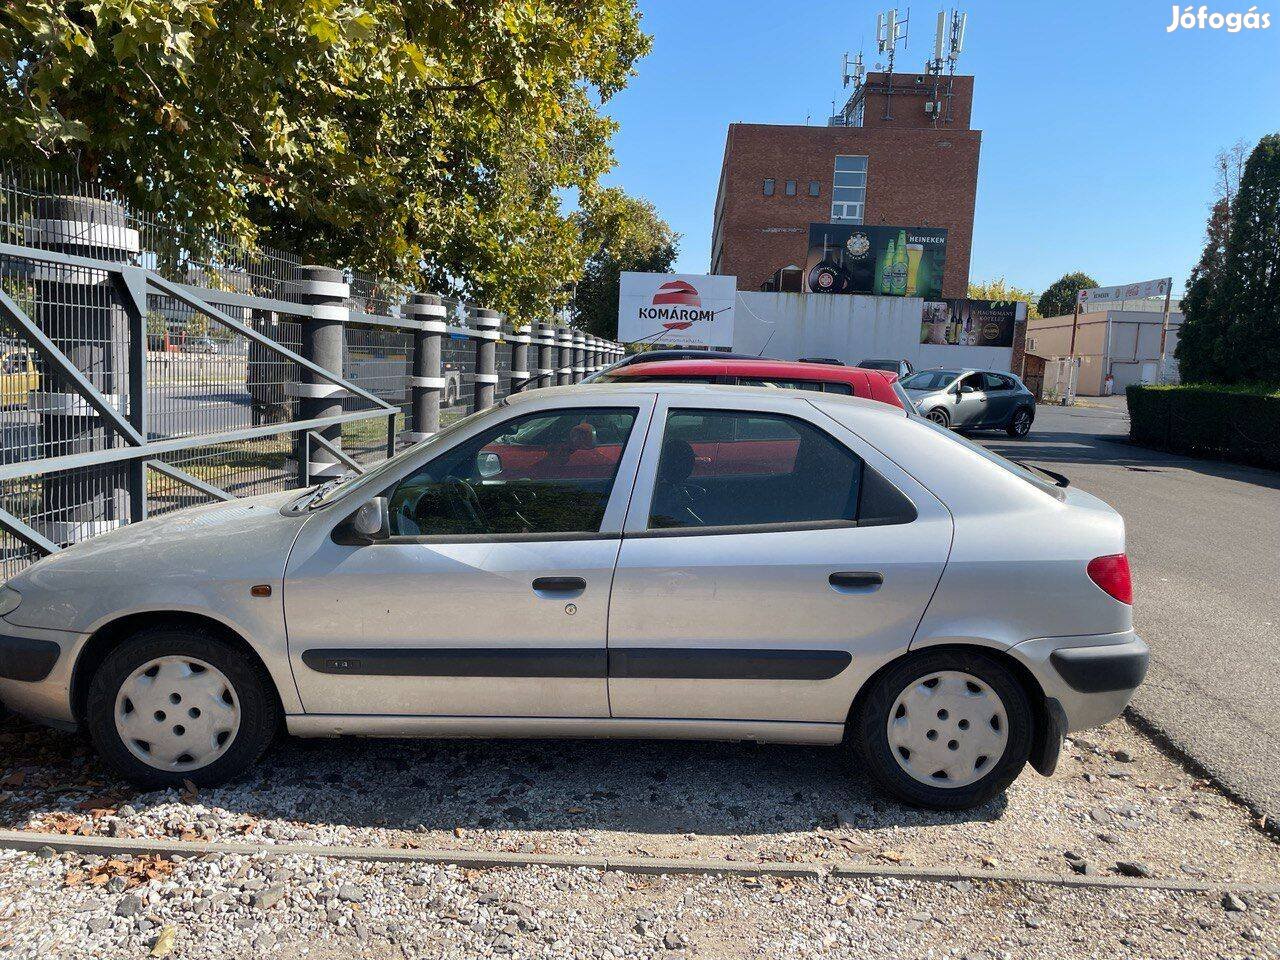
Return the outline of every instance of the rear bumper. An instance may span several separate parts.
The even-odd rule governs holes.
[[[0,618],[0,700],[8,709],[41,722],[64,728],[74,723],[70,694],[71,679],[77,651],[85,639],[85,635],[63,631],[16,626]]]
[[[1047,697],[1057,700],[1065,717],[1066,733],[1101,725],[1120,715],[1145,676],[1149,658],[1148,645],[1132,631],[1113,634],[1041,638],[1020,642],[1009,651],[1035,674]]]

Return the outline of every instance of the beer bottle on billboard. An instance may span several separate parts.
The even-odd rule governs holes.
[[[882,295],[890,295],[892,291],[892,279],[894,256],[894,240],[889,240],[881,265],[881,278],[878,292]]]
[[[903,297],[906,293],[908,269],[908,260],[906,248],[906,236],[905,231],[900,231],[894,251],[891,273],[891,294]]]

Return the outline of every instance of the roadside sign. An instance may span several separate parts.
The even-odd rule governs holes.
[[[1084,309],[1088,303],[1107,301],[1113,301],[1167,296],[1171,289],[1171,278],[1158,279],[1118,286],[1094,288],[1078,291],[1078,304]]]
[[[685,346],[732,347],[737,278],[733,276],[622,272],[620,281],[618,338],[621,342]]]

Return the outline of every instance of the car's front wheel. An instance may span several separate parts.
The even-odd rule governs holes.
[[[1009,436],[1020,439],[1028,436],[1032,423],[1032,413],[1024,407],[1015,411],[1006,427],[1006,431]]]
[[[926,418],[938,425],[945,428],[950,426],[950,422],[949,415],[946,410],[940,407],[935,407],[927,412]]]
[[[874,679],[849,726],[854,749],[863,766],[882,789],[907,803],[942,809],[962,809],[982,804],[1003,792],[1020,773],[1028,759],[1032,743],[1032,711],[1025,691],[1009,670],[992,657],[977,651],[925,651],[899,661]]]
[[[179,785],[185,780],[209,786],[236,777],[260,758],[272,741],[280,725],[280,709],[269,677],[258,662],[212,631],[184,625],[167,625],[144,629],[115,647],[93,674],[85,709],[88,732],[104,761],[119,775],[146,790]]]

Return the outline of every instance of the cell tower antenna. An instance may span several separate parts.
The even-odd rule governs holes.
[[[897,43],[902,42],[905,48],[907,43],[910,12],[909,7],[905,16],[900,16],[896,7],[877,15],[877,39],[878,51],[887,57],[887,80],[884,121],[892,120],[891,106],[893,93],[893,71]]]
[[[947,48],[947,57],[948,79],[946,97],[946,123],[952,122],[952,102],[956,64],[962,51],[967,23],[967,13],[954,8],[950,15]],[[940,102],[935,101],[935,126],[941,113]]]

